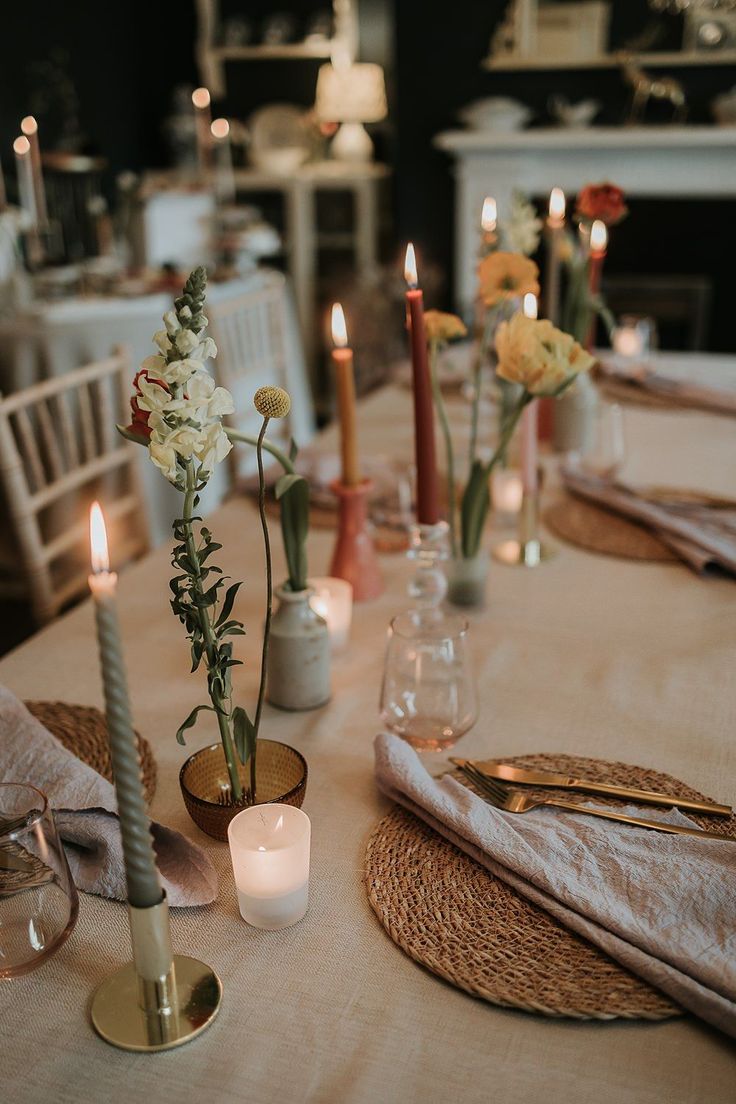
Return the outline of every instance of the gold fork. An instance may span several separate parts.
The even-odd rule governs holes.
[[[720,833],[675,825],[629,816],[611,811],[599,809],[593,809],[555,797],[543,798],[534,798],[519,792],[511,791],[504,785],[483,774],[470,764],[466,763],[458,769],[480,790],[483,797],[491,804],[504,811],[512,813],[523,813],[542,806],[550,806],[582,814],[620,822],[667,833],[734,841],[732,837]]]

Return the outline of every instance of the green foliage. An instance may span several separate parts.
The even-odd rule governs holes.
[[[286,473],[280,477],[275,488],[275,496],[280,504],[281,527],[288,569],[288,586],[293,591],[301,591],[307,587],[307,566],[306,543],[309,527],[309,487],[305,478],[295,473]]]
[[[462,553],[464,558],[473,558],[478,552],[482,535],[490,504],[489,487],[489,468],[477,458],[473,462],[461,503],[461,531]]]

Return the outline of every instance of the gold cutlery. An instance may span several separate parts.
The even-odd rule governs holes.
[[[673,834],[678,834],[736,842],[733,838],[724,834],[623,815],[609,810],[593,809],[555,797],[543,798],[531,798],[524,794],[511,791],[504,785],[486,776],[465,760],[458,763],[462,772],[481,792],[483,799],[497,808],[510,813],[525,813],[539,807],[549,806],[600,818]]]
[[[491,761],[470,761],[452,757],[450,761],[461,769],[468,765],[486,777],[508,783],[565,789],[625,799],[635,803],[650,804],[669,808],[673,807],[696,812],[722,816],[731,816],[734,810],[729,806],[701,800],[678,797],[669,794],[591,781],[571,775],[518,767],[508,764]]]

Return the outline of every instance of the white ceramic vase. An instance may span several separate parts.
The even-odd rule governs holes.
[[[584,452],[589,449],[594,432],[597,397],[595,387],[587,376],[581,375],[555,403],[554,410],[554,446],[556,451],[564,453],[571,452]]]
[[[330,640],[327,622],[311,608],[309,600],[313,593],[311,588],[294,593],[282,586],[275,589],[279,604],[272,618],[267,674],[267,698],[270,703],[282,709],[299,711],[315,709],[325,704],[330,698]]]

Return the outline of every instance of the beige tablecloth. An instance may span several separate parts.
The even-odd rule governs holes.
[[[184,812],[176,776],[185,753],[173,739],[177,724],[203,697],[202,679],[188,675],[188,649],[168,606],[169,559],[163,548],[121,578],[121,612],[136,722],[155,750],[160,769],[154,816],[206,843],[222,877],[221,897],[213,906],[172,916],[175,947],[208,960],[223,977],[226,999],[218,1022],[201,1039],[170,1055],[138,1056],[112,1050],[95,1037],[85,1016],[88,999],[98,981],[130,956],[124,906],[84,896],[77,929],[66,946],[38,973],[0,987],[2,1097],[13,1104],[72,1104],[174,1099],[178,1102],[368,1104],[449,1101],[564,1104],[732,1104],[736,1079],[734,1043],[690,1018],[659,1024],[559,1022],[494,1008],[454,990],[417,966],[391,943],[367,904],[361,876],[366,837],[388,804],[376,794],[372,776],[372,752],[386,623],[403,604],[408,567],[400,557],[384,559],[389,588],[381,599],[358,610],[351,649],[334,663],[334,700],[322,711],[300,715],[265,710],[265,733],[298,746],[310,763],[306,810],[314,823],[311,909],[301,925],[273,934],[249,928],[239,919],[226,846],[202,838]],[[723,801],[736,802],[735,681],[736,587],[732,581],[699,579],[681,565],[642,564],[600,557],[561,544],[558,558],[534,571],[492,566],[487,612],[473,615],[472,635],[480,685],[481,719],[460,746],[470,757],[550,751],[618,758],[672,772]],[[698,487],[733,495],[736,460],[733,420],[696,413],[663,413],[633,409],[625,412],[630,461],[621,476],[627,481]],[[19,695],[101,703],[90,607],[85,605],[0,662],[0,679]],[[225,545],[220,561],[233,576],[251,580],[240,593],[238,611],[252,632],[237,643],[246,667],[235,669],[240,694],[253,698],[256,688],[261,555],[251,503],[235,500],[211,516],[212,531]],[[399,390],[374,396],[362,409],[361,428],[365,451],[411,453],[410,395]],[[328,567],[331,533],[315,532],[310,539],[311,571],[320,575]],[[208,740],[204,727],[188,740],[193,749]],[[468,410],[458,401],[452,414],[465,419]]]

